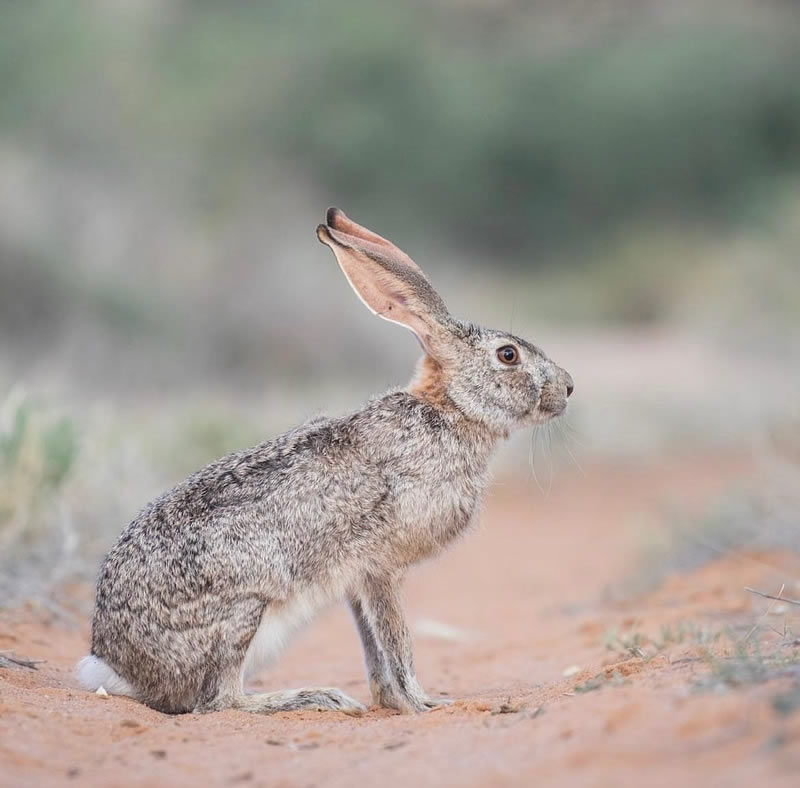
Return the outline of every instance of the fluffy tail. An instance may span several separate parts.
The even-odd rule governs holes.
[[[76,667],[76,671],[79,683],[86,690],[95,691],[102,686],[109,694],[136,697],[136,693],[133,687],[102,659],[92,654],[81,659]]]

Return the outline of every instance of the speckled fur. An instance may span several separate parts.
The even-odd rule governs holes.
[[[215,461],[148,505],[127,527],[105,560],[98,582],[90,655],[78,666],[82,684],[92,690],[104,682],[109,691],[132,695],[155,709],[170,713],[235,708],[259,712],[324,707],[359,714],[363,706],[335,688],[305,689],[250,695],[242,689],[246,677],[277,657],[291,634],[329,603],[348,601],[362,642],[373,702],[403,711],[421,711],[441,701],[428,698],[415,677],[409,634],[400,607],[399,588],[407,567],[438,553],[472,523],[486,485],[489,458],[497,443],[513,429],[543,421],[563,411],[572,383],[570,377],[525,340],[453,319],[419,268],[394,246],[332,209],[317,234],[332,248],[350,281],[375,283],[376,291],[357,290],[370,308],[384,316],[374,299],[386,299],[409,316],[396,320],[413,329],[427,352],[410,387],[374,398],[356,412],[340,418],[317,418],[277,438]],[[507,368],[497,358],[496,349],[510,342],[520,350],[520,364]]]

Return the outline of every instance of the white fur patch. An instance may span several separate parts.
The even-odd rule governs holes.
[[[93,655],[89,655],[80,660],[76,667],[76,671],[79,683],[85,690],[95,691],[102,686],[109,694],[136,697],[136,693],[132,686],[115,672],[105,661]]]
[[[247,650],[242,668],[242,680],[246,681],[264,668],[275,663],[294,635],[311,620],[338,595],[319,588],[307,590],[276,606],[270,606],[265,610],[258,628]]]

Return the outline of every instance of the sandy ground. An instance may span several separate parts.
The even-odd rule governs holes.
[[[454,705],[412,717],[376,709],[357,719],[336,713],[299,713],[258,716],[237,712],[170,717],[123,698],[106,699],[77,690],[71,668],[88,646],[87,616],[54,615],[38,605],[0,612],[0,648],[45,661],[37,670],[0,669],[0,786],[136,786],[170,784],[267,786],[433,785],[708,786],[797,785],[800,772],[800,712],[781,717],[770,702],[785,686],[780,679],[721,692],[693,692],[693,682],[709,670],[694,642],[679,642],[646,659],[607,649],[603,637],[610,631],[658,634],[662,626],[735,627],[738,633],[760,620],[750,640],[775,638],[785,623],[800,628],[796,609],[765,615],[770,603],[743,591],[745,584],[774,592],[800,576],[797,556],[773,554],[727,555],[695,572],[671,577],[653,590],[632,598],[609,593],[640,567],[638,525],[664,503],[697,508],[752,472],[746,458],[693,458],[627,467],[594,467],[557,478],[546,496],[533,483],[494,486],[479,529],[441,559],[414,572],[407,586],[407,613],[415,634],[418,674],[429,692],[456,698]],[[334,608],[301,636],[274,669],[261,677],[260,686],[336,685],[366,702],[367,692],[356,634],[344,608]],[[59,601],[67,608],[85,608],[88,589],[74,589]]]

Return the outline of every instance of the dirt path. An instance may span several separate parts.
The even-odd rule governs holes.
[[[0,670],[0,786],[81,784],[91,786],[179,784],[267,786],[581,785],[795,785],[800,768],[800,712],[781,718],[770,704],[781,682],[749,685],[726,693],[691,692],[691,680],[709,669],[692,642],[678,642],[649,659],[609,651],[602,640],[608,631],[657,634],[663,626],[717,627],[755,621],[768,604],[741,591],[744,584],[776,590],[785,579],[799,577],[796,557],[776,555],[727,556],[689,575],[675,576],[647,595],[612,603],[605,591],[629,575],[637,559],[636,518],[654,510],[666,497],[685,506],[698,505],[751,472],[746,460],[697,458],[653,466],[595,468],[557,480],[546,499],[534,485],[497,485],[490,494],[481,528],[440,560],[413,573],[407,588],[407,612],[415,634],[418,673],[427,690],[457,698],[455,705],[413,718],[375,709],[359,719],[333,713],[297,713],[261,717],[235,712],[169,718],[124,698],[104,699],[75,689],[71,666],[86,650],[88,625],[49,619],[35,609],[0,612],[0,648],[48,661],[36,670]],[[302,635],[274,670],[262,677],[262,686],[335,685],[366,701],[367,695],[356,634],[344,609],[334,609]]]

